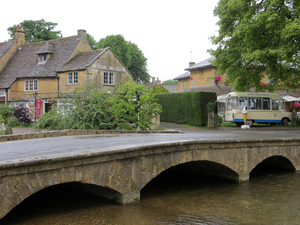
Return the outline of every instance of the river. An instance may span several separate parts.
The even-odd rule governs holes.
[[[221,180],[180,173],[165,172],[148,184],[141,192],[141,202],[137,204],[122,206],[101,197],[75,190],[65,185],[48,188],[35,194],[23,202],[4,218],[0,222],[0,224],[19,225],[90,225],[98,224],[117,225],[129,225],[136,224],[141,225],[190,224],[221,225],[260,224],[285,225],[300,224],[300,172],[258,173],[252,176],[249,182],[238,184]]]

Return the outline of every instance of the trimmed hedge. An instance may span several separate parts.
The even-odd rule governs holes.
[[[162,107],[163,112],[160,115],[160,120],[164,122],[171,122],[181,124],[188,124],[194,126],[207,126],[208,113],[207,112],[207,104],[210,102],[214,102],[217,100],[217,96],[215,92],[186,92],[182,93],[178,93],[160,94],[155,96],[158,100],[158,102]]]

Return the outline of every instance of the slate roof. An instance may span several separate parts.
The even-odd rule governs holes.
[[[178,93],[178,87],[177,86],[163,85],[162,86],[167,89],[170,93]]]
[[[9,41],[11,42],[6,42],[0,43],[0,60],[2,57],[9,49],[11,47],[15,44],[15,41]]]
[[[185,69],[186,70],[190,70],[199,69],[212,66],[210,62],[210,60],[214,60],[216,58],[213,56],[209,58],[194,65]]]
[[[190,87],[183,92],[200,92],[198,91],[207,92],[216,92],[217,96],[219,96],[225,94],[230,93],[232,89],[232,86],[218,85],[212,84],[214,85],[210,85],[194,86]]]
[[[53,77],[57,76],[57,71],[63,71],[66,61],[74,50],[77,45],[80,41],[80,38],[77,36],[72,36],[70,37],[64,38],[41,42],[26,44],[21,46],[21,50],[17,49],[13,56],[8,63],[0,73],[0,88],[9,88],[17,78],[26,78]],[[38,63],[38,53],[50,53],[51,57],[47,61],[46,63]],[[8,48],[8,44],[1,43],[0,47],[3,52]],[[0,54],[1,56],[1,49]]]
[[[173,79],[174,80],[185,79],[190,77],[190,71],[188,71],[180,75]]]
[[[84,69],[97,59],[100,56],[109,48],[107,47],[108,48],[92,51],[81,52],[76,55],[64,65],[63,65],[62,69],[64,70],[79,69]]]

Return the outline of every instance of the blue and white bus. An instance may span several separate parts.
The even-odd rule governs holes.
[[[284,106],[284,101],[279,95],[275,93],[263,92],[231,92],[226,96],[225,111],[225,122],[231,122],[235,123],[239,126],[243,125],[244,121],[242,111],[245,106],[247,110],[247,125],[251,126],[255,123],[266,124],[277,124],[288,125],[292,118],[292,113],[285,111]]]

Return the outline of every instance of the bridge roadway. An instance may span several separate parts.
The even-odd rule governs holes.
[[[69,183],[74,187],[112,199],[122,204],[130,204],[140,201],[140,190],[155,177],[165,170],[176,167],[194,172],[230,178],[238,182],[247,181],[250,173],[258,164],[271,158],[273,163],[285,169],[300,170],[300,129],[287,130],[255,129],[248,130],[235,129],[221,130],[193,129],[185,130],[185,133],[159,134],[155,133],[143,134],[112,134],[88,135],[33,139],[17,141],[0,142],[0,219],[29,196],[47,187],[64,183]]]

